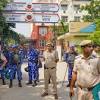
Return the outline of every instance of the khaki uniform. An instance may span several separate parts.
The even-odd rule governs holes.
[[[91,88],[95,86],[96,84],[100,83],[100,59],[99,57],[95,57],[92,55],[86,59],[85,60],[83,55],[79,55],[76,59],[74,65],[73,71],[76,72],[77,72],[77,83],[79,87],[78,88],[78,100],[93,100],[93,96],[92,95],[91,90],[88,89]]]
[[[58,59],[58,55],[57,51],[52,50],[51,52],[45,51],[43,55],[44,55],[45,60],[44,67],[44,72],[45,86],[45,92],[48,93],[48,89],[49,79],[51,78],[53,84],[53,88],[54,92],[53,90],[54,94],[57,94],[57,89],[56,76],[56,65],[57,65],[55,61],[56,60]]]
[[[96,57],[100,57],[100,55],[96,52],[93,50],[92,55]]]

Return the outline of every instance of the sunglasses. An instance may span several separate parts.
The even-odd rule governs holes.
[[[93,48],[93,45],[86,45],[86,47]]]

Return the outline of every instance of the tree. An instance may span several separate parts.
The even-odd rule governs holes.
[[[95,20],[96,26],[96,31],[100,31],[100,18]]]
[[[83,6],[82,5],[81,10],[85,10],[88,11],[88,15],[83,16],[83,20],[86,21],[92,22],[96,20],[94,19],[96,19],[100,18],[100,1],[98,0],[91,0],[90,4],[85,6]]]
[[[62,19],[59,24],[60,25],[55,25],[51,27],[53,32],[55,32],[55,33],[57,37],[66,33],[69,31],[68,24],[66,24]]]
[[[11,1],[12,0],[0,0],[0,36],[3,42],[7,44],[9,44],[9,40],[14,41],[16,42],[14,43],[19,43],[20,41],[19,42],[19,37],[18,33],[13,31],[11,28],[12,26],[13,28],[15,24],[11,23],[7,23],[4,17],[3,16],[3,11],[4,7],[8,4],[7,3]]]
[[[0,33],[4,33],[3,32],[6,22],[3,16],[3,10],[6,5],[8,2],[8,0],[0,0]]]
[[[91,34],[89,38],[96,44],[100,45],[100,19],[96,19],[95,24],[96,22],[96,30],[92,35]]]
[[[95,23],[96,27],[95,33],[94,31],[89,37],[89,39],[91,39],[95,44],[99,44],[100,46],[100,1],[98,0],[91,0],[90,4],[85,6],[81,6],[83,7],[80,9],[88,11],[88,15],[84,16],[83,19],[85,21],[91,22]]]

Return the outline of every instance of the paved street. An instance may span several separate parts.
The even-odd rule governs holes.
[[[17,86],[17,82],[18,81],[14,80],[14,84],[13,88],[9,88],[8,85],[5,86],[0,85],[0,100],[54,100],[54,98],[52,94],[52,90],[50,87],[50,95],[46,96],[48,97],[43,98],[42,99],[41,94],[43,91],[44,84],[43,75],[43,68],[40,69],[40,81],[38,85],[39,86],[34,87],[30,86],[26,86],[25,83],[27,82],[28,78],[27,74],[24,70],[24,69],[27,65],[27,63],[25,63],[22,65],[23,77],[23,86],[24,87],[20,88]],[[67,66],[66,63],[62,62],[59,62],[57,66],[57,75],[58,89],[58,93],[59,99],[57,100],[70,100],[69,95],[68,97],[69,88],[67,88],[65,82],[62,87],[62,81],[63,81]],[[67,77],[64,79],[67,80]],[[74,97],[73,100],[76,100]],[[52,85],[49,86],[52,87]],[[1,85],[1,80],[0,83]],[[6,83],[8,84],[8,82]]]

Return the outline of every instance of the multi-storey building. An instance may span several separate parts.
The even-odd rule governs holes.
[[[75,21],[82,21],[82,17],[88,13],[89,12],[84,11],[81,11],[80,8],[85,5],[89,4],[91,0],[32,0],[32,2],[45,3],[58,3],[59,5],[59,12],[58,12],[61,19],[62,19],[66,22]]]
[[[60,1],[60,7],[59,14],[61,18],[62,19],[66,22],[74,21],[79,22],[77,21],[82,21],[83,16],[87,14],[89,12],[84,11],[81,11],[80,8],[85,5],[89,4],[91,0],[64,0]]]
[[[89,14],[85,11],[81,11],[80,9],[82,6],[90,3],[90,0],[55,0],[57,1],[53,0],[37,0],[33,2],[46,3],[58,3],[59,5],[59,11],[57,13],[59,14],[60,20],[65,20],[63,21],[68,23],[73,21],[74,23],[74,21],[77,22],[81,22],[82,20],[83,15]],[[36,25],[38,24],[35,24],[33,25],[33,29],[31,37],[33,39],[38,42],[37,43],[38,48],[44,49],[46,42],[47,41],[51,39],[52,39],[53,33],[50,28],[51,25],[54,25],[52,24],[46,24],[44,23],[43,27],[42,24]],[[55,24],[58,25],[60,24]]]

